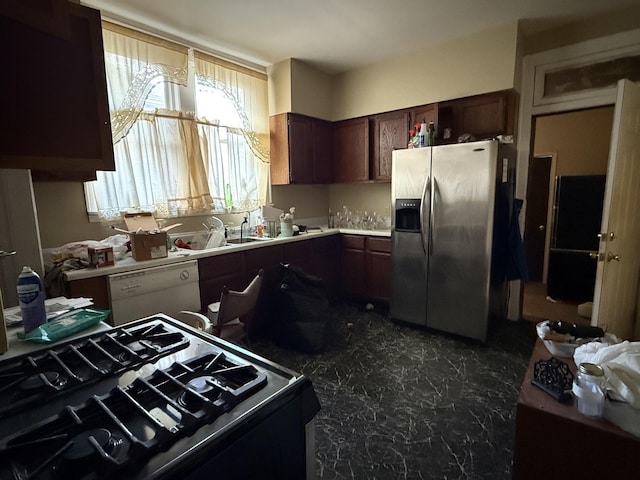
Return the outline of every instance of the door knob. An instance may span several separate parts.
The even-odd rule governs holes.
[[[618,261],[620,260],[620,255],[611,253],[612,252],[608,252],[607,255],[607,261],[609,261],[609,262],[613,260]]]
[[[541,231],[544,231],[545,230],[545,226],[543,225],[539,225],[538,229]]]
[[[608,241],[612,241],[614,238],[614,232],[606,232],[602,233],[598,233],[597,236],[602,240]]]

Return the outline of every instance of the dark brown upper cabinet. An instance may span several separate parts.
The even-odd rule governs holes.
[[[477,140],[492,138],[501,134],[513,135],[515,128],[515,114],[517,106],[517,98],[515,92],[509,90],[458,99],[439,103],[438,108],[438,133],[439,143],[456,143],[462,134],[471,134]],[[448,139],[445,133],[448,129]]]
[[[332,132],[331,123],[327,121],[293,113],[284,113],[270,117],[270,163],[271,181],[273,185],[331,183],[331,158]]]
[[[6,13],[17,3],[12,1],[4,5],[0,12],[0,63],[6,73],[0,76],[0,100],[7,114],[0,117],[0,168],[30,169],[41,174],[42,179],[59,179],[69,172],[69,177],[84,179],[93,177],[96,170],[115,170],[107,94],[100,11],[63,0],[51,1],[35,0],[28,5],[34,15],[33,22],[24,22],[26,7],[11,15]],[[42,18],[38,18],[38,11],[43,17],[50,13],[61,17],[58,22],[62,27],[60,32],[43,27]],[[68,21],[68,36],[64,26]]]
[[[378,115],[371,117],[371,129],[372,133],[371,137],[370,180],[377,181],[391,181],[391,176],[392,152],[397,149],[406,149],[409,141],[409,131],[411,123],[410,111],[406,110],[401,110]]]
[[[333,178],[335,183],[353,183],[369,181],[369,117],[361,117],[357,118],[335,122],[333,126],[334,144],[334,163]]]

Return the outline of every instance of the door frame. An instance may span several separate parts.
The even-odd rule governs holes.
[[[640,28],[567,46],[530,55],[523,57],[521,82],[520,109],[518,121],[516,182],[516,198],[526,198],[528,165],[531,155],[534,117],[545,114],[569,112],[569,111],[616,104],[616,88],[605,88],[589,90],[577,95],[558,96],[551,102],[542,104],[536,96],[536,88],[539,88],[541,73],[571,62],[584,64],[595,63],[615,58],[630,50],[640,50]],[[511,320],[519,320],[522,316],[523,285],[521,280],[512,280],[509,286],[510,293],[507,318]],[[526,213],[526,201],[520,213],[519,224],[523,236],[524,234],[524,221]]]
[[[531,155],[530,161],[535,161],[540,158],[551,158],[550,162],[548,182],[548,194],[547,205],[545,239],[543,261],[542,283],[547,284],[549,256],[549,252],[551,241],[551,229],[553,210],[553,199],[555,195],[555,182],[557,162],[557,152],[551,152],[547,153],[535,153]],[[523,222],[526,218],[526,209],[524,218],[523,216]]]

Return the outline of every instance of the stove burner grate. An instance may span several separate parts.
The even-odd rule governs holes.
[[[0,480],[29,478],[35,480],[78,478],[104,478],[112,476],[124,467],[133,468],[157,453],[167,449],[179,439],[192,434],[201,427],[212,422],[266,385],[268,377],[250,364],[237,364],[222,353],[209,353],[184,362],[176,362],[165,369],[158,369],[145,378],[138,378],[126,386],[117,386],[105,395],[95,395],[80,405],[66,407],[56,415],[25,430],[16,433],[0,441]]]
[[[146,363],[152,363],[164,356],[187,347],[190,340],[177,330],[171,330],[161,323],[152,323],[140,326],[124,327],[93,337],[33,354],[14,358],[0,364],[0,419],[11,413],[25,408],[34,403],[50,399],[52,395],[68,392],[106,377],[114,376],[129,369],[135,369]]]

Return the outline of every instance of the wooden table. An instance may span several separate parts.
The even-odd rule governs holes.
[[[580,480],[595,479],[625,479],[640,478],[640,439],[622,430],[617,426],[604,419],[592,419],[579,413],[571,400],[566,403],[559,402],[539,388],[531,384],[535,361],[548,360],[552,356],[539,338],[534,348],[520,392],[517,405],[513,471],[512,479],[572,479]],[[574,375],[577,367],[571,358],[558,358],[570,366]]]

